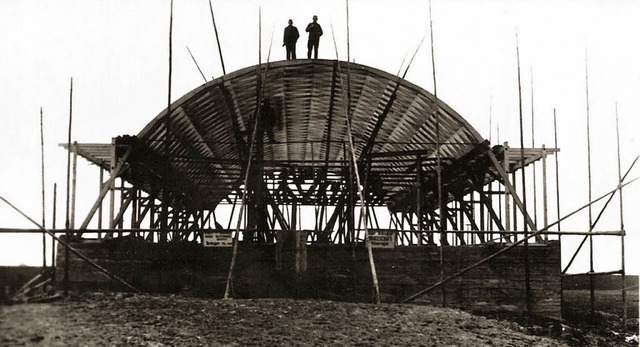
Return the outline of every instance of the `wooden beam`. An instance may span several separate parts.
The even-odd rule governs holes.
[[[122,203],[119,210],[118,214],[114,217],[113,225],[119,225],[122,221],[125,212],[133,200],[135,196],[135,195],[132,191],[126,198]],[[135,214],[135,211],[131,212]]]
[[[503,179],[503,183],[507,191],[511,194],[513,199],[515,203],[522,213],[526,223],[528,224],[531,229],[533,233],[530,235],[535,235],[536,241],[540,242],[544,241],[537,231],[537,227],[528,214],[522,202],[518,196],[514,188],[509,182],[507,174],[491,150],[487,151],[487,153],[494,165],[494,166],[502,178]]]
[[[510,250],[524,243],[526,239],[521,239],[475,263],[465,268],[434,284],[429,287],[418,292],[401,301],[403,303],[410,302],[423,295],[445,284],[471,270]],[[621,181],[616,188],[601,196],[596,199],[591,201],[570,213],[561,218],[557,221],[544,228],[535,231],[527,236],[527,238],[538,236],[553,226],[570,217],[608,196],[613,196],[614,193],[636,180],[637,178],[623,184]]]
[[[131,147],[129,147],[124,154],[119,160],[109,178],[103,185],[98,197],[89,211],[79,229],[82,230],[86,229],[93,216],[101,204],[102,201],[106,195],[110,190],[111,186],[119,174],[123,171],[124,165],[129,156],[131,152]],[[78,236],[82,236],[82,231],[78,231]]]
[[[63,240],[58,237],[54,233],[40,225],[27,215],[8,201],[1,196],[0,195],[0,200],[2,200],[41,230],[41,232],[45,232],[61,244],[72,253],[73,253],[80,258],[110,278],[115,280],[124,285],[128,288],[135,292],[139,292],[139,290],[132,286],[128,283],[119,277],[103,267],[99,265],[93,261],[73,247],[68,243],[68,239]]]
[[[396,85],[385,106],[382,112],[378,117],[375,125],[373,130],[366,143],[360,155],[359,161],[361,161],[367,156],[368,156],[372,149],[375,144],[376,137],[384,122],[396,98],[396,94],[399,87],[401,83],[401,79],[397,80]]]
[[[238,121],[239,116],[236,112],[231,94],[224,85],[224,81],[217,85],[224,99],[230,118],[234,135],[236,141],[236,145],[239,156],[240,162],[242,163],[247,161],[248,152],[249,152],[247,145],[244,141],[240,127]]]
[[[331,142],[332,128],[333,120],[334,102],[336,90],[337,73],[338,65],[338,61],[336,60],[333,65],[332,79],[331,86],[331,92],[329,104],[329,108],[327,116],[328,120],[326,133],[325,152],[325,169],[324,173],[326,174],[328,167],[330,154]]]
[[[478,194],[479,193],[481,201],[483,202],[493,221],[496,225],[500,231],[506,231],[506,230],[502,223],[500,218],[495,211],[492,206],[491,201],[481,189],[477,190]],[[503,238],[508,242],[511,243],[511,238],[509,234],[503,234]]]

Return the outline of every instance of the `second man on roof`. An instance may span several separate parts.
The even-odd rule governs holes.
[[[284,28],[283,46],[286,46],[286,60],[296,59],[296,43],[300,35],[297,28],[293,24],[292,19],[288,19],[288,26]],[[312,50],[314,54],[314,59],[318,59],[318,52],[319,40],[323,33],[321,26],[317,22],[317,16],[313,15],[313,21],[307,25],[306,30],[309,34],[307,49],[308,47],[307,58],[311,59]]]

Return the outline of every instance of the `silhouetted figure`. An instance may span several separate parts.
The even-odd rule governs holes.
[[[268,138],[270,143],[273,144],[275,141],[274,136],[274,132],[273,128],[275,127],[277,122],[277,118],[276,114],[270,104],[269,100],[266,97],[261,104],[260,111],[260,115],[261,119],[260,123],[262,127],[267,133]]]
[[[293,25],[293,21],[289,18],[288,23],[289,25],[284,29],[283,46],[286,46],[286,59],[289,60],[293,59],[297,59],[296,54],[296,43],[300,35],[297,28]]]
[[[311,60],[311,56],[312,48],[314,51],[314,59],[318,59],[318,52],[319,40],[323,33],[321,26],[317,22],[317,17],[315,14],[313,17],[313,22],[308,24],[305,31],[309,33],[308,43],[307,48],[308,46],[307,58]]]

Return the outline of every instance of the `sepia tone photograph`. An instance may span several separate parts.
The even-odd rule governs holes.
[[[0,122],[0,346],[638,346],[639,325],[638,293],[640,229],[640,139],[640,45],[640,4],[634,1],[380,0],[202,0],[80,1],[11,0],[0,2],[0,70],[2,111]]]

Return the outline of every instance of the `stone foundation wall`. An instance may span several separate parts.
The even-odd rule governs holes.
[[[289,248],[282,251],[280,270],[276,270],[276,246],[240,243],[233,286],[233,295],[238,298],[291,297],[371,302],[373,294],[372,280],[366,248],[362,245],[307,245],[306,251],[298,254],[306,257],[306,272],[295,272],[295,251]],[[71,245],[99,264],[141,290],[152,292],[189,292],[195,295],[223,297],[231,258],[231,248],[205,248],[196,243],[172,243],[161,245],[137,239],[122,238],[107,240],[75,240]],[[447,306],[480,311],[507,311],[523,312],[526,308],[525,273],[523,247],[517,247],[445,284],[445,290],[437,289],[415,301],[440,305],[443,297]],[[373,250],[381,294],[383,302],[398,302],[440,280],[440,248],[436,246],[415,246]],[[529,247],[530,261],[530,282],[533,312],[550,317],[560,317],[560,243],[555,241],[542,245],[534,244]],[[82,260],[72,254],[70,258],[70,284],[72,290],[124,290],[122,285],[110,279]],[[445,277],[454,273],[500,250],[505,245],[494,245],[443,247]],[[57,258],[58,279],[62,279],[64,252],[61,246]]]

